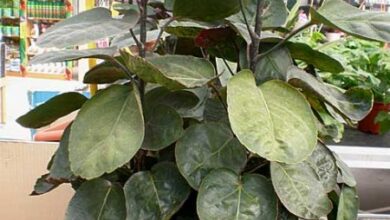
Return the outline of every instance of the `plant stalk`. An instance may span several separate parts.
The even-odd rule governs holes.
[[[261,35],[262,23],[262,17],[265,4],[265,0],[258,0],[257,3],[256,15],[254,37],[252,37],[252,41],[249,50],[250,65],[250,69],[254,72],[255,72],[256,64],[256,56],[258,55],[259,51]]]

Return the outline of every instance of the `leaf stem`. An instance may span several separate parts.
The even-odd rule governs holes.
[[[175,17],[170,17],[166,23],[162,26],[161,27],[159,34],[156,39],[156,41],[152,49],[152,52],[153,50],[154,52],[157,47],[159,43],[160,39],[161,38],[166,27],[176,19]]]
[[[216,93],[219,100],[223,106],[226,112],[228,112],[227,106],[224,101],[221,94],[217,88],[211,83],[209,83],[210,86],[215,93]]]
[[[230,67],[225,59],[222,59],[227,68],[232,76],[234,76],[235,75],[231,68]]]
[[[272,52],[278,49],[282,46],[290,39],[303,30],[311,26],[312,24],[313,23],[309,22],[305,24],[293,31],[285,38],[279,42],[273,47],[267,51],[263,53],[256,56],[254,62],[256,63],[262,58],[266,56]]]
[[[139,52],[140,51],[141,51],[143,47],[141,43],[138,39],[134,33],[132,29],[130,29],[130,33],[136,44]]]
[[[254,36],[250,37],[253,38],[249,48],[250,70],[251,69],[253,73],[255,71],[256,63],[256,58],[258,55],[259,51],[261,34],[262,24],[262,17],[265,4],[264,0],[258,0],[257,3],[256,15]]]

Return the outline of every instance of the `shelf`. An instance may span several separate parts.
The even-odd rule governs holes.
[[[6,70],[5,75],[8,76],[21,76],[23,75],[19,72],[12,71]]]
[[[65,73],[61,74],[53,74],[45,73],[31,72],[27,72],[26,77],[36,78],[47,79],[55,79],[64,80],[68,80],[68,78]]]
[[[33,21],[45,21],[56,22],[61,21],[66,19],[62,18],[35,18],[29,17],[28,20]]]
[[[19,17],[3,17],[5,16],[1,17],[0,16],[0,20],[4,20],[2,19],[6,20],[4,19],[14,20],[18,20],[21,18]]]
[[[16,39],[20,39],[20,36],[18,35],[10,36],[2,35],[2,37],[7,38]]]

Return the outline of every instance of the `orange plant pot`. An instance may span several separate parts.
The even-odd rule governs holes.
[[[369,114],[361,121],[359,122],[358,127],[359,130],[368,133],[375,134],[379,134],[380,132],[380,125],[376,123],[375,124],[375,119],[379,113],[379,112],[384,111],[389,112],[390,110],[390,103],[388,104],[378,103],[374,103],[373,108]]]

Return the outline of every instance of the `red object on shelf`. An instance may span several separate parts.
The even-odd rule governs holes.
[[[71,119],[70,121],[66,121],[61,123],[57,125],[37,132],[34,137],[34,141],[60,141],[64,131],[72,121]]]
[[[379,112],[384,111],[389,112],[390,110],[390,103],[388,104],[378,103],[374,103],[373,108],[369,114],[361,121],[359,122],[358,127],[359,130],[367,133],[378,134],[380,133],[380,125],[376,123],[375,124],[375,119],[379,113]]]

